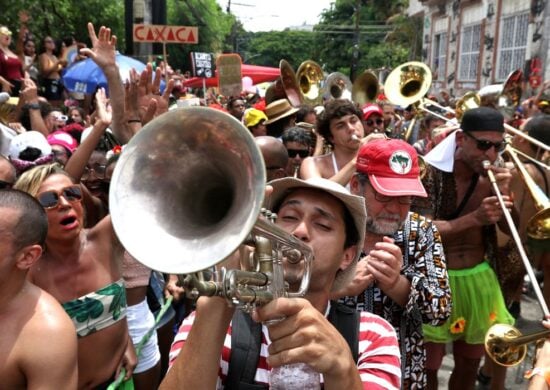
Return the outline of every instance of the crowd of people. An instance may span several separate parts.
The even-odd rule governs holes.
[[[143,72],[130,71],[129,80],[122,82],[115,59],[117,39],[107,27],[87,26],[92,47],[66,42],[65,52],[57,52],[52,37],[43,38],[43,54],[35,55],[35,40],[26,27],[28,16],[22,12],[15,50],[10,29],[0,25],[0,83],[10,99],[0,97],[0,220],[1,273],[0,350],[10,352],[1,359],[0,378],[6,388],[106,389],[114,382],[132,381],[136,389],[215,388],[289,388],[292,378],[283,376],[283,383],[275,384],[275,369],[302,364],[314,373],[310,388],[343,389],[438,389],[438,372],[448,346],[452,346],[454,365],[448,388],[474,389],[477,381],[493,389],[504,389],[505,370],[485,355],[484,338],[492,324],[513,324],[521,314],[524,269],[504,214],[510,212],[534,267],[542,271],[545,302],[550,302],[550,257],[547,242],[533,242],[527,233],[530,219],[539,209],[516,166],[502,157],[507,144],[513,145],[534,183],[548,196],[548,153],[529,139],[550,145],[550,116],[543,92],[550,84],[545,82],[538,94],[523,101],[509,119],[491,105],[469,109],[458,119],[449,114],[458,101],[444,89],[429,97],[438,104],[431,113],[422,113],[413,105],[404,108],[387,101],[382,88],[376,100],[361,106],[347,99],[328,99],[316,106],[293,106],[287,98],[247,91],[238,96],[224,97],[211,90],[197,101],[213,110],[223,110],[252,135],[264,160],[268,184],[265,207],[278,214],[274,224],[310,246],[314,254],[309,287],[303,298],[278,298],[246,314],[220,297],[188,298],[176,275],[162,274],[139,263],[139,253],[129,254],[115,233],[109,212],[109,184],[126,144],[148,123],[193,99],[193,91],[182,89],[178,77],[168,79],[161,92],[161,80],[168,67],[148,65]],[[107,77],[108,93],[100,87],[93,97],[71,95],[62,88],[61,75],[68,62],[68,53],[93,59]],[[544,389],[550,375],[550,344],[547,340],[531,373],[529,388]],[[284,260],[286,281],[290,290],[300,284],[300,275]],[[216,267],[238,268],[240,250]],[[500,194],[496,194],[486,170],[493,171]],[[508,139],[505,126],[518,127],[519,133]],[[159,258],[178,256],[158,248]]]

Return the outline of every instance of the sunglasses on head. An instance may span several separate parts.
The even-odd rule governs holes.
[[[383,123],[383,119],[379,118],[375,120],[370,119],[366,120],[366,124],[371,127],[376,123],[378,125],[382,125]]]
[[[482,140],[475,137],[466,131],[465,134],[467,135],[471,138],[476,141],[476,145],[479,150],[483,151],[487,151],[492,147],[494,147],[497,152],[501,152],[505,149],[506,143],[503,141],[498,142],[494,142],[486,140]]]
[[[295,158],[298,154],[300,157],[301,158],[305,158],[309,156],[309,150],[303,150],[291,149],[287,149],[288,155],[291,158]]]
[[[8,189],[12,188],[13,184],[14,183],[5,182],[7,181],[0,180],[0,190],[4,189]]]
[[[64,197],[66,201],[71,202],[76,202],[82,200],[82,193],[81,189],[79,185],[72,185],[62,189],[58,192],[53,190],[43,192],[37,195],[37,199],[42,206],[46,209],[51,209],[56,208],[59,204],[60,196]]]

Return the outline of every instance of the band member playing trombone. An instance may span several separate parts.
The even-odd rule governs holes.
[[[355,170],[355,159],[365,133],[362,121],[362,113],[351,101],[343,99],[334,99],[325,104],[325,109],[318,118],[317,127],[318,133],[331,145],[333,149],[331,153],[320,156],[307,158],[303,161],[300,173],[300,178],[307,179],[313,177],[320,177],[329,179],[335,181],[340,184],[346,186],[349,182]]]
[[[341,306],[328,300],[332,290],[341,288],[353,276],[357,257],[357,245],[364,239],[366,219],[363,199],[352,195],[339,185],[326,179],[316,178],[305,181],[291,178],[272,181],[273,191],[269,207],[278,213],[277,225],[309,245],[315,257],[310,285],[305,298],[279,298],[256,310],[253,314],[254,321],[264,321],[285,318],[270,327],[263,326],[256,342],[261,345],[256,356],[244,356],[247,362],[241,362],[243,374],[234,376],[233,356],[238,353],[237,348],[244,340],[235,340],[231,334],[236,333],[235,308],[219,297],[199,298],[196,312],[183,322],[172,348],[172,367],[161,385],[160,389],[191,388],[241,388],[246,371],[252,370],[252,383],[244,383],[255,388],[265,388],[270,381],[270,368],[295,363],[305,363],[321,374],[325,389],[398,389],[400,385],[399,351],[394,330],[386,321],[375,315],[364,312],[358,316],[351,310],[344,315],[349,319],[354,316],[352,332],[356,337],[353,343],[343,337],[343,330],[338,331],[327,318],[344,318],[334,313]],[[292,286],[299,282],[287,265],[285,278]],[[249,339],[253,332],[238,333]]]
[[[509,232],[497,197],[493,192],[482,162],[487,161],[493,164],[504,147],[503,115],[495,110],[484,106],[466,111],[461,122],[461,131],[456,132],[456,148],[453,156],[454,162],[451,173],[432,167],[423,180],[428,193],[428,203],[417,202],[416,210],[433,219],[441,235],[446,255],[453,305],[451,317],[442,327],[424,326],[427,356],[428,389],[437,389],[437,373],[445,353],[445,344],[452,341],[455,365],[449,381],[449,389],[474,389],[479,361],[484,354],[484,340],[486,332],[493,323],[513,324],[513,319],[506,309],[496,276],[488,263],[496,248],[495,223],[505,232]],[[508,169],[490,166],[494,173],[506,207],[512,210],[513,204],[508,194],[511,175]]]

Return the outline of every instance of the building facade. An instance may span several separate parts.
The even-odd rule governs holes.
[[[548,7],[545,0],[410,0],[408,15],[423,17],[423,42],[422,61],[431,67],[433,75],[433,86],[435,90],[446,89],[456,96],[460,96],[467,91],[477,90],[486,85],[503,83],[512,71],[522,68],[528,88],[535,89],[545,80],[550,80],[550,68],[547,72],[544,65],[548,57],[550,26]]]

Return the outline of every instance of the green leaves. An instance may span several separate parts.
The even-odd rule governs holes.
[[[79,299],[64,303],[63,306],[70,318],[74,318],[77,322],[82,323],[87,321],[90,319],[95,319],[101,316],[103,312],[103,306],[100,300],[86,297],[82,299]]]

